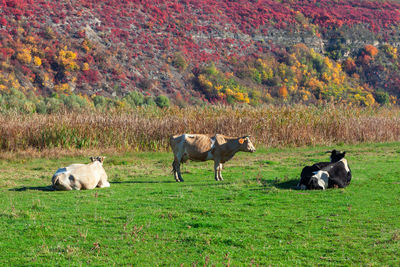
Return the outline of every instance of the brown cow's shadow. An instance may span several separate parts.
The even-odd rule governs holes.
[[[111,181],[108,183],[113,184],[120,184],[129,183],[136,184],[134,183],[141,184],[150,184],[167,183],[177,183],[174,181],[146,181],[141,180],[137,181]]]
[[[9,189],[9,191],[25,191],[29,190],[44,191],[55,191],[55,189],[50,186],[33,187],[29,187],[23,186],[24,187],[16,188]]]

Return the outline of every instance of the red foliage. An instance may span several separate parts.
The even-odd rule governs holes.
[[[318,1],[268,0],[251,1],[247,0],[161,0],[157,1],[143,0],[109,0],[105,1],[91,0],[73,1],[13,0],[0,0],[1,17],[0,22],[0,39],[5,45],[0,46],[0,54],[4,58],[10,58],[16,48],[12,44],[7,47],[5,40],[11,40],[34,34],[40,36],[37,46],[38,54],[42,54],[42,67],[50,73],[58,71],[55,61],[58,52],[66,46],[70,50],[79,51],[78,60],[90,64],[90,70],[75,75],[83,81],[94,84],[105,78],[120,83],[122,79],[128,88],[135,86],[135,81],[128,79],[131,67],[123,67],[124,75],[112,73],[114,61],[122,61],[124,66],[140,65],[147,61],[148,66],[135,66],[136,71],[144,72],[151,68],[156,72],[157,64],[161,54],[182,53],[192,66],[198,66],[205,62],[243,58],[264,53],[273,47],[272,43],[256,41],[250,37],[267,35],[271,28],[291,30],[293,24],[298,23],[295,18],[296,14],[301,13],[307,23],[312,23],[324,28],[340,27],[344,25],[351,26],[361,24],[368,26],[371,30],[389,32],[400,23],[400,4],[395,2],[364,0],[322,0]],[[92,36],[84,30],[88,25],[101,39],[99,46],[104,48],[82,49],[82,41]],[[368,64],[375,51],[365,48],[365,53],[358,60],[363,64]],[[349,63],[346,71],[353,72],[354,66]],[[22,26],[24,31],[19,31]]]

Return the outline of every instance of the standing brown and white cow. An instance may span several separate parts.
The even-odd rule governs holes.
[[[180,164],[187,161],[188,159],[196,161],[201,161],[214,160],[215,180],[220,181],[224,180],[221,174],[222,168],[222,164],[231,159],[235,154],[235,153],[240,151],[247,152],[256,152],[254,147],[248,136],[238,137],[228,137],[223,135],[217,134],[215,136],[202,134],[184,134],[182,135],[175,135],[170,137],[170,144],[174,154],[173,171],[176,182],[183,182],[180,169]]]

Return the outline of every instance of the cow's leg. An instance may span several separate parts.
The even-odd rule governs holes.
[[[221,162],[219,165],[218,171],[219,181],[223,181],[224,180],[222,176],[222,170],[223,166]]]
[[[173,167],[174,179],[175,177],[176,182],[182,182],[184,181],[181,174],[180,167],[180,162],[175,159],[172,165]]]
[[[101,188],[110,187],[110,183],[107,181],[107,177],[101,177],[99,183],[98,182],[97,187]]]
[[[214,165],[215,179],[217,181],[219,181],[220,163],[219,161],[214,161]]]

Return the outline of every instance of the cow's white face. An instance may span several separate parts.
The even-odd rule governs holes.
[[[324,189],[328,188],[329,174],[327,171],[323,171],[322,170],[318,171],[313,173],[315,174],[311,177],[310,181],[310,185],[311,189],[319,189],[326,190]]]
[[[244,152],[250,152],[252,153],[256,151],[255,147],[254,146],[250,140],[248,136],[244,137],[239,139],[240,149],[240,150]]]

